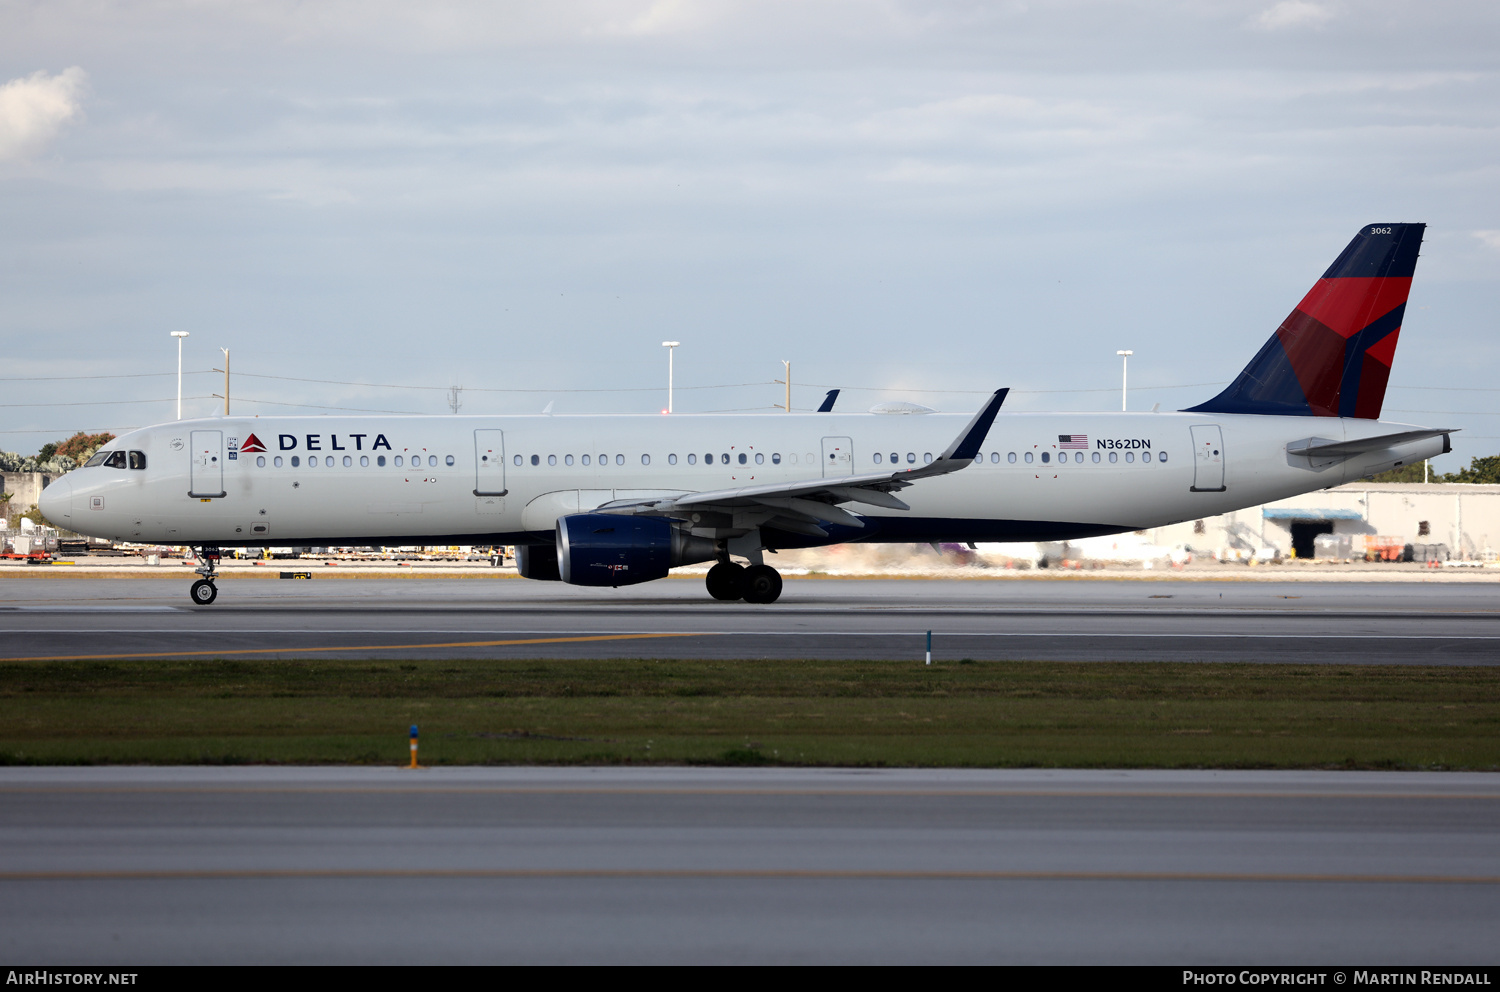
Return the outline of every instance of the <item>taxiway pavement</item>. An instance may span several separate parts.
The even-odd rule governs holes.
[[[974,770],[640,769],[0,768],[0,957],[29,964],[242,963],[829,963],[1492,964],[1500,909],[1500,774]]]
[[[769,607],[712,601],[696,580],[672,580],[621,589],[589,589],[503,578],[326,578],[309,581],[223,580],[217,604],[196,608],[186,598],[186,578],[7,577],[0,602],[0,659],[84,659],[146,657],[276,657],[336,653],[342,657],[432,658],[523,657],[819,658],[900,659],[920,657],[931,629],[936,659],[1134,660],[1392,664],[1490,665],[1500,663],[1500,586],[1490,583],[1023,581],[788,579],[782,599]]]

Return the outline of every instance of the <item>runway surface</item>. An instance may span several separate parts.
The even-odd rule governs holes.
[[[928,629],[933,631],[935,659],[1131,660],[1474,665],[1500,664],[1500,585],[1427,583],[870,580],[788,579],[782,600],[769,607],[709,600],[697,580],[672,580],[615,590],[494,578],[333,579],[319,575],[312,581],[225,579],[216,605],[196,608],[187,599],[188,578],[6,578],[0,609],[0,659],[311,656],[335,651],[341,657],[459,658],[463,657],[920,658]]]
[[[1192,964],[1492,964],[1500,909],[1500,775],[1452,773],[730,770],[686,769],[396,769],[10,768],[0,775],[0,957],[29,964],[147,963],[826,962],[893,963],[1046,962]]]

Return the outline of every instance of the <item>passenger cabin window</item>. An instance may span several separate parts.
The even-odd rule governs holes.
[[[772,463],[778,465],[781,463],[781,457],[780,453],[772,453]]]
[[[670,453],[668,456],[668,465],[677,465],[677,455],[674,453]]]
[[[1013,464],[1017,462],[1017,456],[1015,452],[1010,452],[1007,456],[1008,463]]]
[[[429,467],[436,467],[438,463],[437,456],[431,454],[428,458],[428,463]]]
[[[625,462],[625,458],[623,454],[616,454],[615,459],[616,465],[623,465]]]
[[[557,466],[557,458],[555,454],[549,454],[547,459],[549,466]]]
[[[540,463],[540,456],[535,454],[530,457],[530,462],[532,466],[538,466]]]
[[[591,456],[586,454],[581,456],[581,464],[584,466],[589,466],[591,463]]]
[[[1166,452],[1160,452],[1157,456],[1159,463],[1165,463],[1169,460]]]
[[[257,456],[256,461],[257,468],[258,467],[264,468],[266,464],[266,460],[264,456]]]
[[[274,467],[278,467],[278,468],[283,466],[283,460],[282,456],[274,456],[273,463]],[[383,463],[383,457],[382,459],[382,465]]]
[[[570,454],[566,454],[564,458],[564,464],[567,466],[572,466],[574,463],[574,456]]]
[[[649,454],[642,454],[641,459],[641,465],[650,465],[650,458]]]
[[[343,467],[352,467],[353,461],[352,456],[345,455],[342,459]]]
[[[445,465],[451,467],[455,465],[455,456],[449,455],[445,457]]]
[[[1146,451],[1142,453],[1142,461],[1148,463],[1152,460],[1152,455],[1150,451]]]
[[[402,467],[403,463],[403,456],[394,456],[393,463],[395,467]],[[521,456],[517,455],[516,458],[516,464],[521,465]]]
[[[689,453],[687,456],[687,461],[689,465],[695,465],[697,461],[697,455],[694,453]]]
[[[883,459],[881,453],[877,452],[873,454],[873,460],[875,464],[881,464]]]
[[[368,456],[360,456],[360,463],[361,467],[368,467],[370,462]]]
[[[326,457],[325,462],[326,467],[335,467],[335,457],[330,455]]]
[[[755,458],[755,463],[759,465],[764,463],[764,453],[756,453]]]
[[[513,457],[513,464],[520,467],[523,463],[523,457],[518,454]],[[398,455],[395,463],[398,467],[401,464],[400,457]]]
[[[382,456],[377,456],[377,466],[383,467],[387,464],[386,456],[380,455]],[[278,462],[279,465],[279,459]]]
[[[1092,460],[1094,463],[1098,463],[1101,461],[1101,457],[1100,452],[1094,451],[1092,454]]]
[[[990,458],[991,463],[998,464],[1001,459],[1000,452],[992,452]],[[1010,453],[1009,459],[1010,463],[1015,461],[1015,457],[1014,453]]]
[[[713,464],[714,460],[714,457],[712,453],[705,453],[703,457],[704,464]]]
[[[746,453],[740,453],[738,456],[738,463],[742,465],[747,464],[748,460]]]
[[[1112,451],[1109,454],[1109,463],[1118,463],[1118,452]]]
[[[1128,463],[1134,463],[1134,452],[1126,452],[1125,457],[1125,461]]]
[[[1040,456],[1041,462],[1044,464],[1048,464],[1050,461],[1050,453],[1046,452],[1042,452]]]
[[[1032,464],[1034,456],[1032,452],[1026,452],[1024,455],[1024,461],[1028,464]]]
[[[290,463],[293,468],[299,467],[300,461],[299,456],[291,456]]]
[[[147,462],[145,453],[141,451],[130,451],[128,454],[129,464],[129,468],[133,470],[145,470]]]

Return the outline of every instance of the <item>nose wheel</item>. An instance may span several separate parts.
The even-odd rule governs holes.
[[[194,571],[202,577],[190,587],[190,597],[196,605],[206,606],[212,604],[217,596],[215,581],[217,564],[221,556],[219,547],[203,546],[194,549],[200,565]]]

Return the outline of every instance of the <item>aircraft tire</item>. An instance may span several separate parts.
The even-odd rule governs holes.
[[[734,601],[743,598],[745,567],[731,562],[721,562],[711,568],[706,578],[707,590],[714,599],[724,601]]]
[[[783,585],[781,577],[775,569],[766,565],[755,565],[745,570],[742,586],[745,601],[756,604],[767,604],[775,602],[781,594]]]
[[[217,597],[217,590],[215,584],[205,579],[200,579],[190,587],[190,597],[196,605],[211,605]]]

